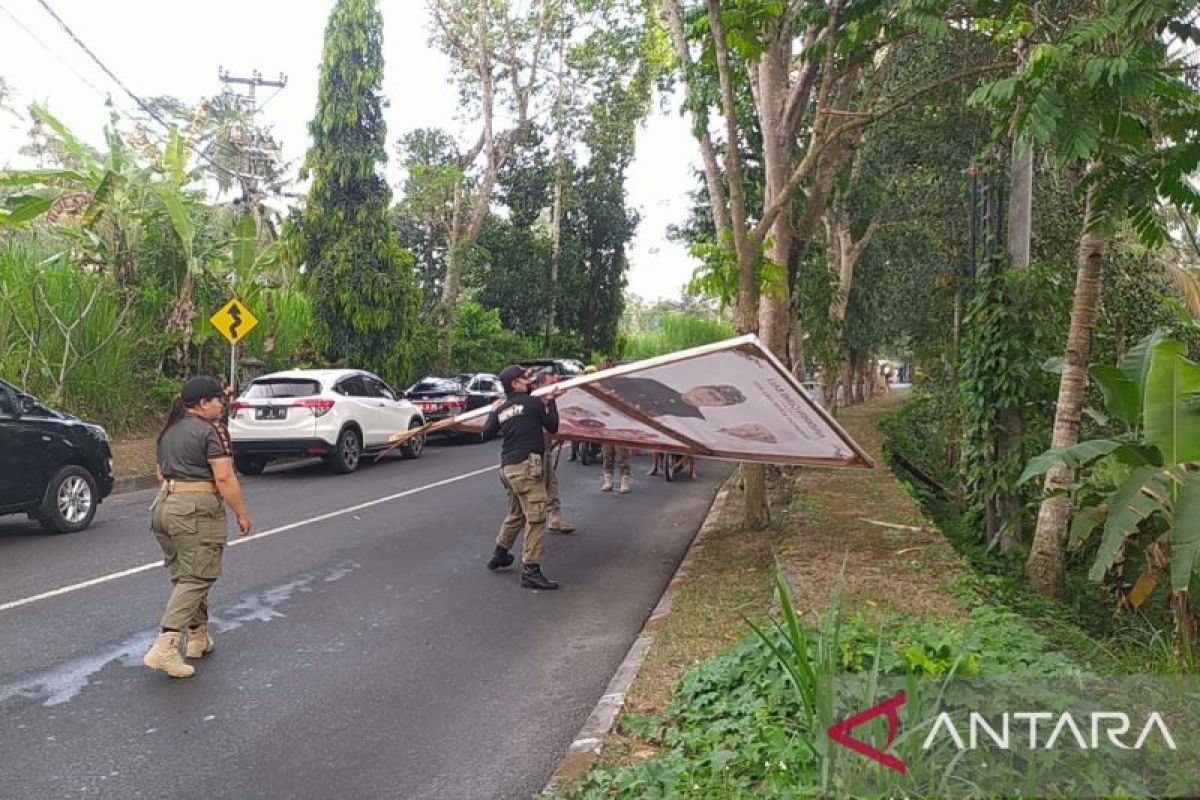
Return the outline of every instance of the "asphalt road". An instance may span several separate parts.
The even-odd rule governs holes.
[[[140,666],[170,588],[147,523],[152,491],[120,496],[103,503],[94,527],[80,534],[50,537],[16,517],[0,517],[0,798],[527,798],[541,788],[595,703],[660,595],[704,516],[724,466],[704,461],[699,480],[671,483],[643,477],[648,459],[635,459],[635,493],[624,496],[599,493],[600,467],[561,462],[565,509],[581,529],[575,536],[546,535],[543,570],[564,585],[558,593],[521,590],[516,569],[493,574],[484,569],[504,507],[495,446],[432,445],[420,461],[389,460],[346,477],[329,476],[319,465],[294,465],[243,481],[257,531],[269,534],[230,548],[213,599],[216,648],[190,680],[176,681]],[[79,584],[140,567],[144,569],[85,586]]]

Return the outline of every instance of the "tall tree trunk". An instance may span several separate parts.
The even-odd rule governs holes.
[[[551,237],[550,281],[548,303],[545,354],[548,358],[553,355],[553,337],[556,321],[556,308],[560,265],[564,167],[564,95],[565,87],[564,48],[565,38],[560,38],[558,50],[558,83],[556,95],[555,120],[556,135],[554,185],[551,219],[552,228]]]
[[[1014,145],[1008,215],[1007,248],[1010,266],[1015,269],[1022,270],[1027,269],[1030,263],[1031,239],[1032,224],[1031,219],[1033,192],[1033,150],[1031,144]]]
[[[739,151],[739,134],[731,67],[719,0],[707,0],[709,25],[714,40],[722,109],[726,131],[725,163],[728,180],[731,232],[739,269],[736,311],[739,333],[749,333],[758,330],[758,246],[749,235],[742,166]],[[741,468],[744,488],[744,525],[751,529],[760,529],[769,524],[769,510],[763,465],[743,463]]]
[[[452,370],[452,338],[454,317],[461,289],[461,262],[460,249],[452,239],[447,252],[446,272],[443,284],[441,302],[439,303],[436,322],[438,330],[438,369],[447,374]]]
[[[777,36],[755,69],[757,80],[755,96],[762,134],[765,181],[765,202],[769,204],[783,193],[791,170],[791,156],[794,146],[794,139],[784,120],[789,89],[788,80],[788,64],[791,51],[791,36],[786,36],[781,42]],[[778,357],[786,361],[790,314],[789,283],[785,278],[759,299],[759,335],[765,345]],[[786,270],[792,250],[793,232],[793,214],[779,213],[771,226],[771,245],[767,256],[770,261]]]
[[[1031,143],[1015,144],[1012,167],[1008,214],[1007,249],[1010,269],[1023,271],[1028,269],[1030,261],[1032,222],[1033,176],[1033,151]],[[1001,552],[1010,552],[1018,547],[1024,537],[1023,513],[1020,496],[1017,491],[1011,491],[996,499],[996,541]],[[1023,449],[1024,409],[1018,406],[1004,411],[1000,420],[1000,434],[997,441],[996,456],[1003,464],[1011,453]],[[1009,304],[1025,302],[1023,298],[1010,296],[1005,299]]]
[[[1090,359],[1091,337],[1096,322],[1105,239],[1101,230],[1095,225],[1094,206],[1095,185],[1087,189],[1084,207],[1084,227],[1077,253],[1077,274],[1064,367],[1061,377],[1051,447],[1064,448],[1077,444],[1083,403],[1087,385],[1087,369]],[[1064,553],[1067,527],[1071,509],[1069,497],[1061,493],[1044,499],[1040,507],[1032,548],[1026,564],[1026,573],[1033,588],[1046,595],[1061,596],[1064,590]],[[1064,490],[1071,478],[1070,470],[1059,465],[1049,471],[1044,485],[1047,492]]]

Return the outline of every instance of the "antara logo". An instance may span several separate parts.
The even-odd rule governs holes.
[[[1129,715],[1122,712],[1095,712],[1085,715],[1082,725],[1070,713],[1032,712],[1006,712],[991,720],[976,712],[968,714],[966,725],[957,725],[949,713],[941,712],[937,716],[921,748],[928,752],[940,739],[947,739],[959,750],[973,750],[986,746],[985,739],[997,749],[1007,751],[1018,749],[1051,749],[1060,743],[1076,745],[1080,750],[1095,750],[1108,746],[1124,750],[1141,750],[1154,733],[1169,750],[1177,750],[1176,742],[1160,714],[1155,711],[1149,714],[1139,729],[1134,729]],[[901,692],[830,727],[826,734],[833,740],[901,774],[907,774],[906,762],[849,734],[852,729],[885,715],[888,721],[888,736],[885,750],[895,742],[899,726],[898,709],[906,703],[906,692]],[[1027,727],[1028,735],[1022,736],[1017,732]]]
[[[976,749],[982,746],[983,733],[999,750],[1011,750],[1024,745],[1021,749],[1051,749],[1061,740],[1069,746],[1072,739],[1080,750],[1096,750],[1107,744],[1122,750],[1141,750],[1155,729],[1168,749],[1177,750],[1176,743],[1161,716],[1156,712],[1150,712],[1132,745],[1123,738],[1131,733],[1131,718],[1124,712],[1093,712],[1083,717],[1083,729],[1070,712],[1059,714],[1047,712],[1007,712],[990,721],[979,713],[970,712],[965,730],[969,733],[965,740],[949,714],[941,712],[922,746],[924,750],[930,749],[940,735],[947,736],[958,750]],[[1019,731],[1027,723],[1028,737],[1021,737]],[[1039,739],[1039,732],[1050,733],[1044,740]]]
[[[898,709],[906,703],[906,692],[901,692],[863,711],[833,725],[827,731],[827,735],[833,740],[881,764],[902,774],[907,772],[906,764],[896,756],[884,752],[850,735],[849,731],[882,715],[886,715],[888,719],[888,738],[885,748],[891,746],[897,735],[899,724]]]

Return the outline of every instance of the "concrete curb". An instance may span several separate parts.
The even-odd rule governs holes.
[[[695,552],[719,525],[730,493],[737,484],[738,474],[736,469],[720,487],[712,503],[708,514],[694,537],[668,585],[614,674],[606,690],[556,767],[541,794],[545,798],[552,797],[580,779],[597,761],[602,749],[605,737],[610,733],[624,704],[627,693],[637,677],[654,641],[654,635],[647,630],[651,625],[670,613],[674,596],[686,577]]]
[[[157,476],[154,474],[145,474],[119,478],[115,482],[112,496],[129,493],[157,487]]]

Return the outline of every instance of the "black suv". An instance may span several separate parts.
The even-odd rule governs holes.
[[[114,485],[112,454],[107,433],[103,428],[50,409],[31,396],[0,379],[0,514],[25,513],[51,531],[64,533],[82,530],[92,522],[100,502],[112,492]]]

